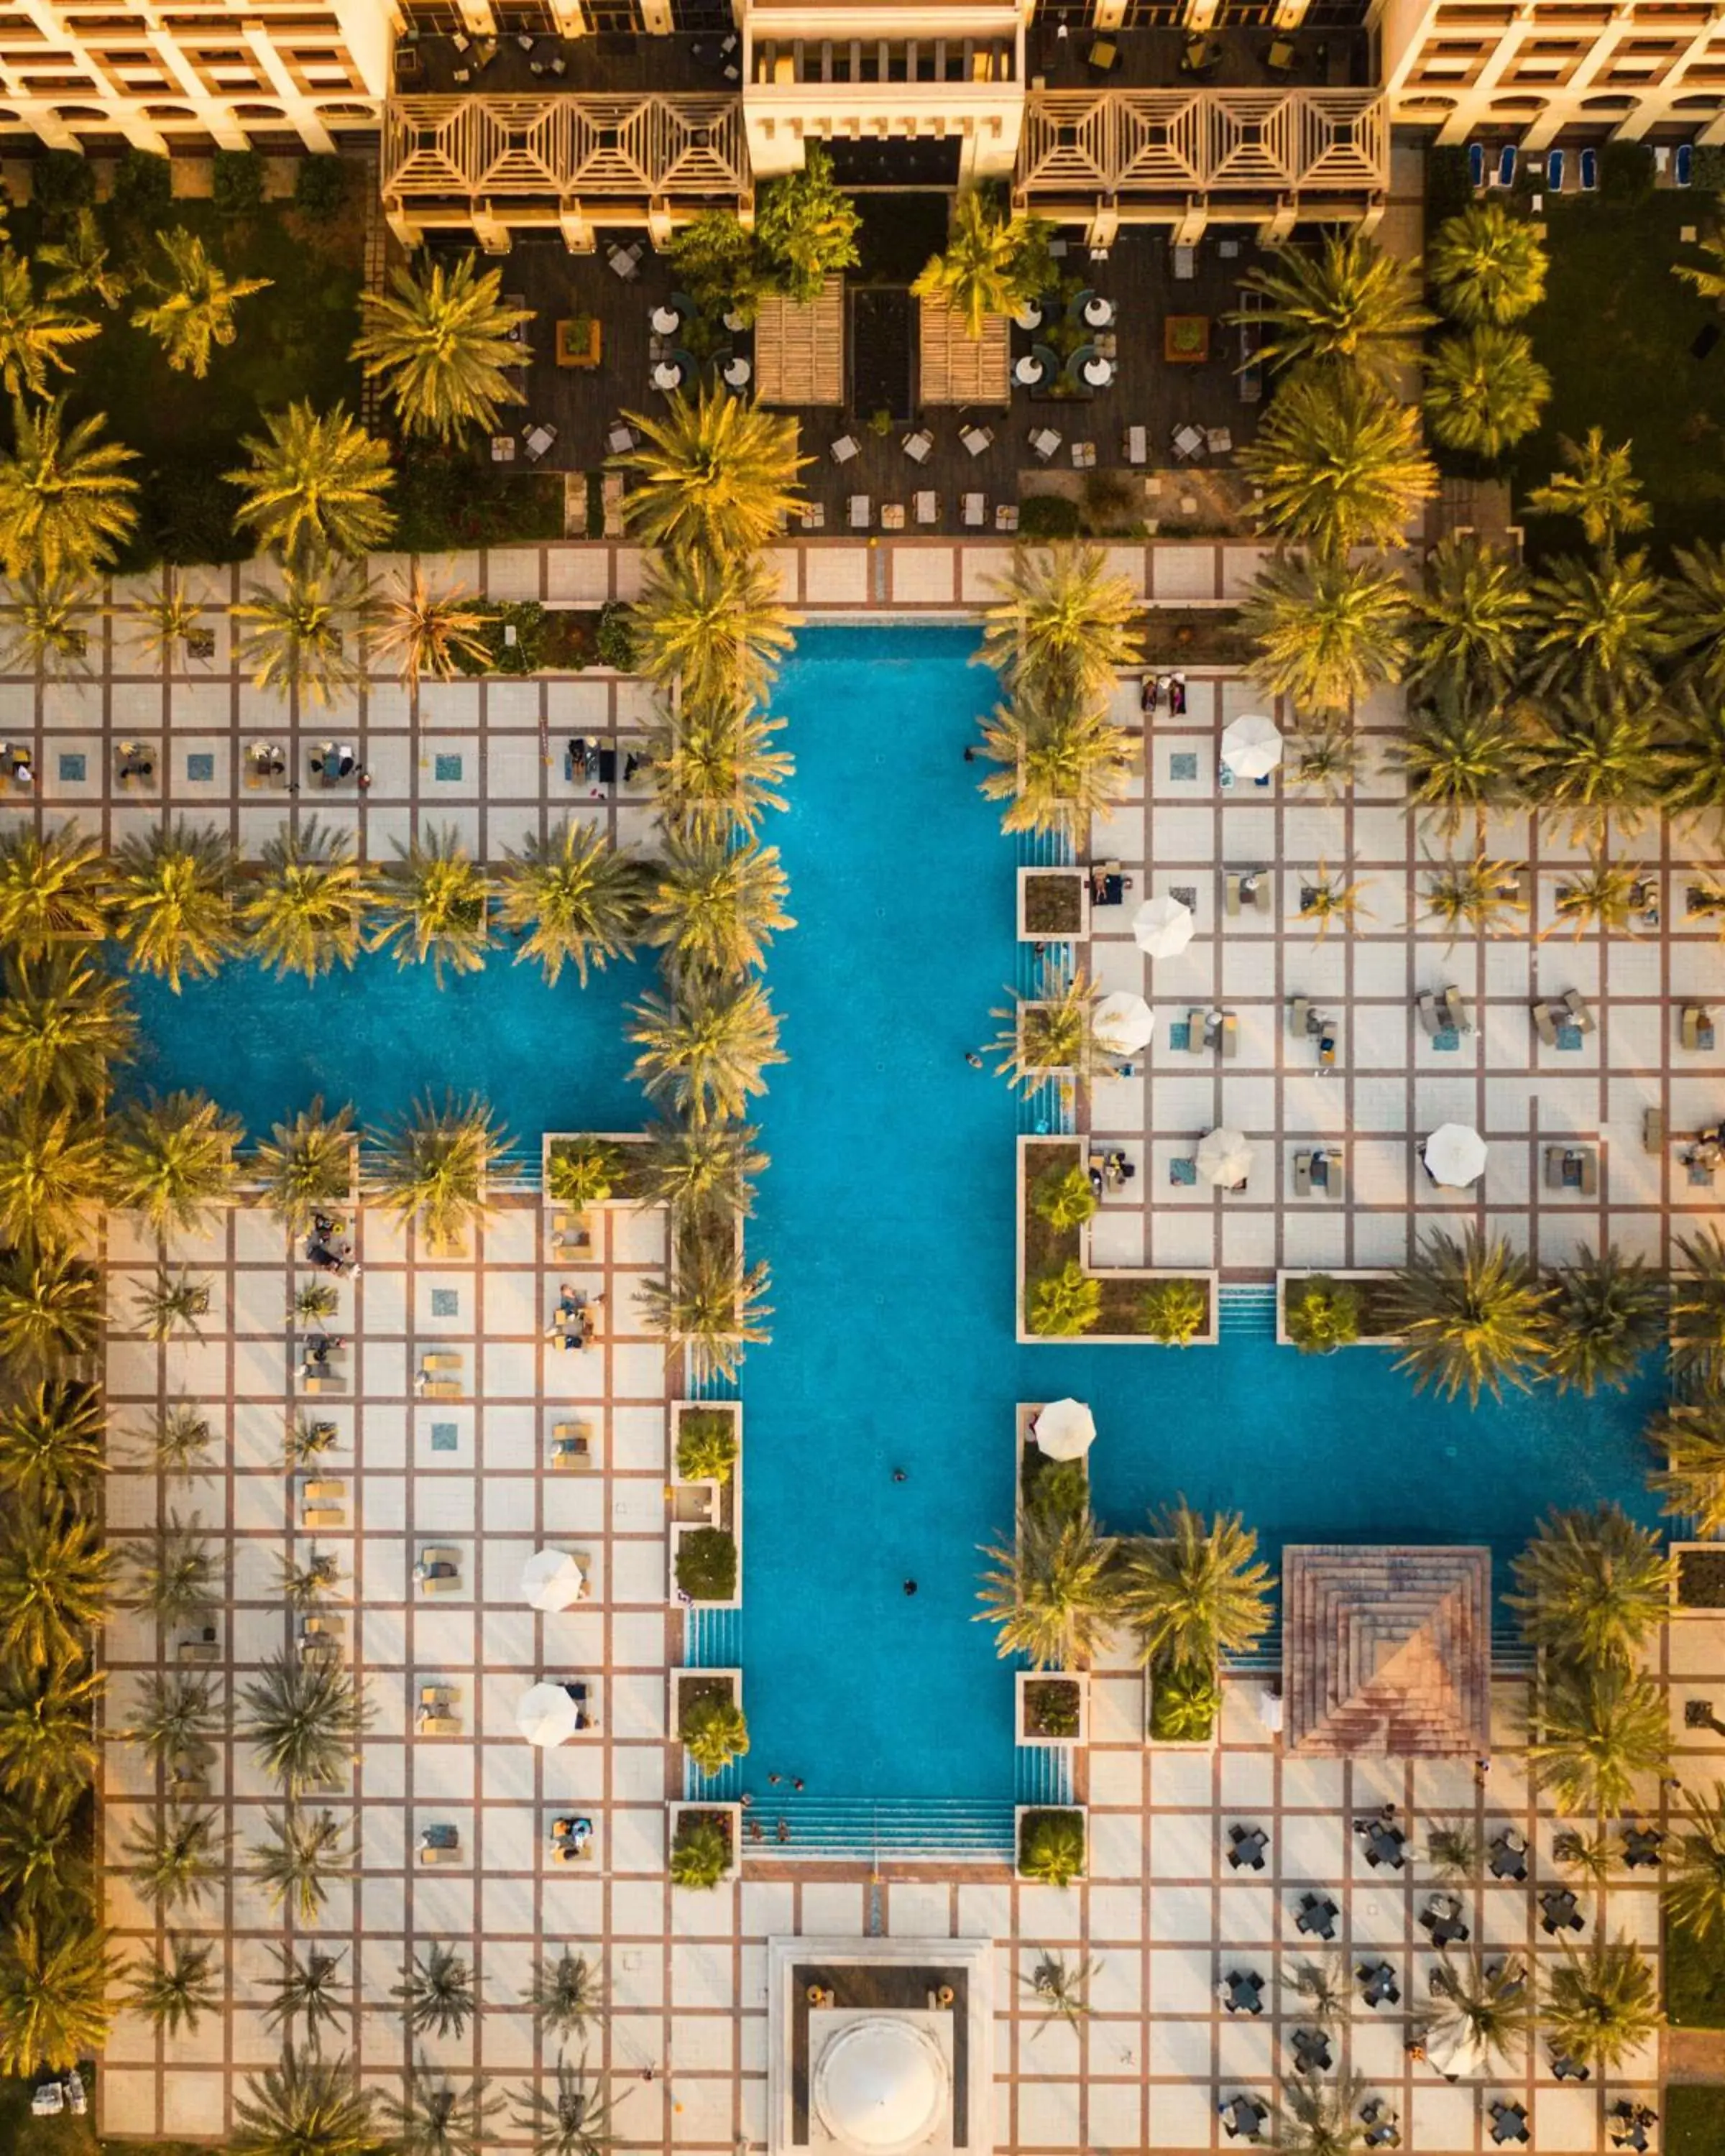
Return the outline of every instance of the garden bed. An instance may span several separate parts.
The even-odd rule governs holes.
[[[1276,1339],[1279,1345],[1291,1347],[1296,1344],[1287,1321],[1291,1302],[1312,1283],[1327,1282],[1353,1290],[1358,1296],[1358,1338],[1337,1342],[1336,1345],[1379,1348],[1402,1344],[1402,1336],[1394,1331],[1386,1308],[1386,1291],[1395,1275],[1386,1269],[1334,1269],[1277,1272]],[[1327,1352],[1309,1348],[1307,1353]]]
[[[670,1599],[711,1607],[740,1608],[742,1602],[742,1564],[739,1537],[730,1529],[706,1521],[683,1522],[672,1520],[668,1549]]]
[[[1166,607],[1149,606],[1142,619],[1146,673],[1193,668],[1248,669],[1257,655],[1255,640],[1240,626],[1239,609],[1232,608]]]
[[[1076,1860],[1073,1865],[1062,1864],[1063,1878],[1044,1878],[1045,1884],[1072,1884],[1088,1878],[1087,1811],[1081,1806],[1014,1807],[1014,1868],[1019,1878],[1043,1878],[1043,1873],[1036,1861],[1038,1855],[1064,1844],[1063,1854]],[[1076,1835],[1065,1822],[1076,1823]]]
[[[1049,1744],[1076,1748],[1086,1743],[1088,1732],[1088,1684],[1083,1674],[1068,1671],[1040,1672],[1021,1670],[1016,1673],[1015,1691],[1016,1739],[1019,1744]]]
[[[737,1804],[675,1801],[667,1805],[667,1852],[669,1856],[686,1830],[709,1820],[717,1825],[725,1836],[728,1859],[714,1885],[732,1881],[739,1876],[742,1836],[741,1809]]]
[[[1671,1546],[1676,1565],[1672,1589],[1673,1609],[1710,1614],[1725,1609],[1725,1544],[1702,1543],[1679,1543]]]
[[[1106,1344],[1160,1345],[1146,1329],[1143,1307],[1147,1293],[1159,1284],[1191,1282],[1201,1293],[1204,1310],[1189,1345],[1213,1345],[1219,1336],[1216,1275],[1172,1269],[1096,1267],[1090,1264],[1086,1227],[1055,1228],[1037,1212],[1034,1198],[1038,1182],[1051,1171],[1065,1172],[1084,1165],[1087,1142],[1083,1139],[1041,1139],[1028,1137],[1019,1140],[1019,1340],[1021,1344],[1058,1344],[1063,1337]],[[1080,1334],[1041,1335],[1030,1329],[1028,1314],[1031,1288],[1040,1276],[1075,1262],[1099,1288],[1100,1305],[1096,1322]]]
[[[1144,1668],[1144,1727],[1147,1741],[1160,1748],[1196,1751],[1213,1749],[1218,1742],[1220,1716],[1220,1690],[1217,1673],[1187,1666],[1148,1666]]]
[[[1667,2018],[1673,2027],[1725,2030],[1725,1947],[1719,1941],[1699,1942],[1687,1928],[1668,1921],[1664,1924],[1661,1964]]]
[[[646,1139],[639,1133],[547,1133],[542,1140],[542,1186],[547,1204],[578,1212],[608,1205],[639,1205],[648,1202]],[[567,1194],[558,1195],[558,1185]]]
[[[1718,2156],[1725,2148],[1725,2087],[1666,2082],[1663,2093],[1662,2146],[1668,2156]]]
[[[1084,940],[1090,933],[1088,872],[1080,868],[1019,869],[1018,875],[1018,940]]]

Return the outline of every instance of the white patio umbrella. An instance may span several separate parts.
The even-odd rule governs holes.
[[[1241,1132],[1221,1127],[1209,1132],[1200,1142],[1197,1155],[1197,1165],[1200,1176],[1218,1187],[1230,1188],[1248,1177],[1254,1158],[1250,1142]]]
[[[1102,998],[1094,1008],[1091,1029],[1097,1044],[1106,1053],[1122,1057],[1146,1047],[1154,1034],[1155,1014],[1142,996],[1131,992],[1114,992]]]
[[[1196,927],[1192,910],[1183,901],[1167,893],[1147,900],[1136,911],[1132,923],[1133,934],[1139,948],[1152,957],[1172,957],[1184,950],[1191,941]]]
[[[1482,2073],[1487,2062],[1485,2046],[1466,2018],[1460,2014],[1444,2016],[1428,2028],[1425,2038],[1427,2061],[1435,2071],[1451,2082]]]
[[[1461,1188],[1475,1183],[1484,1172],[1488,1156],[1486,1144],[1473,1127],[1453,1122],[1440,1126],[1425,1140],[1424,1156],[1426,1167],[1438,1184]]]
[[[570,1552],[545,1548],[535,1553],[526,1563],[521,1577],[521,1594],[530,1607],[551,1613],[567,1609],[581,1599],[586,1587],[586,1577],[578,1559]]]
[[[520,1699],[516,1712],[516,1727],[529,1743],[543,1748],[558,1746],[573,1734],[578,1726],[578,1706],[563,1686],[542,1681],[533,1685]]]
[[[1266,716],[1248,713],[1239,716],[1228,725],[1221,736],[1220,750],[1223,762],[1239,777],[1255,779],[1266,775],[1281,763],[1283,748],[1282,735],[1272,720]]]
[[[1040,1451],[1054,1460],[1070,1460],[1085,1455],[1096,1435],[1092,1413],[1086,1404],[1068,1397],[1045,1405],[1036,1419],[1032,1430]]]

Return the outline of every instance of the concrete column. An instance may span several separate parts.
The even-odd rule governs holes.
[[[572,254],[591,254],[596,251],[597,240],[594,228],[584,215],[579,202],[566,202],[558,207],[558,225],[567,251]]]
[[[472,212],[471,220],[476,240],[481,251],[489,255],[505,256],[511,251],[512,241],[509,227],[487,207],[476,206]]]

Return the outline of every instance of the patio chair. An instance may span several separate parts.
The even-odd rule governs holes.
[[[1540,1041],[1548,1047],[1555,1048],[1558,1041],[1557,1029],[1549,1005],[1542,998],[1531,1006],[1532,1020]]]
[[[1239,1028],[1237,1016],[1232,1013],[1227,1013],[1222,1018],[1220,1030],[1220,1053],[1224,1060],[1237,1059],[1239,1048]]]
[[[1516,174],[1517,151],[1514,144],[1506,144],[1500,147],[1493,178],[1493,185],[1505,189],[1512,187]]]
[[[1313,1186],[1321,1188],[1326,1198],[1333,1202],[1339,1202],[1345,1197],[1346,1182],[1346,1165],[1339,1152],[1327,1149],[1313,1159]]]
[[[1450,1027],[1459,1034],[1466,1034],[1472,1030],[1470,1004],[1457,987],[1452,985],[1445,988],[1440,995],[1440,1009]]]
[[[1477,142],[1468,144],[1467,152],[1470,182],[1476,190],[1482,188],[1486,182],[1486,164],[1484,146]]]
[[[1423,1029],[1429,1036],[1435,1037],[1441,1029],[1436,999],[1431,992],[1420,992],[1416,997],[1416,1007]]]
[[[1312,1191],[1312,1153],[1308,1151],[1298,1151],[1293,1156],[1293,1189],[1296,1198],[1309,1198]]]
[[[1565,992],[1562,1000],[1573,1022],[1584,1034],[1594,1030],[1594,1020],[1589,1004],[1579,991],[1573,988]]]
[[[1651,1105],[1644,1109],[1643,1128],[1643,1149],[1649,1156],[1663,1154],[1667,1141],[1666,1124],[1663,1108]]]
[[[1290,999],[1287,1028],[1290,1036],[1304,1040],[1307,1034],[1307,1021],[1311,1009],[1310,1000],[1302,997],[1295,997]]]
[[[871,498],[866,495],[858,494],[849,496],[848,509],[848,522],[851,529],[868,530],[871,522],[872,516]]]
[[[1207,1035],[1207,1013],[1202,1009],[1192,1009],[1188,1012],[1188,1051],[1194,1055],[1200,1055],[1205,1052],[1209,1045]]]

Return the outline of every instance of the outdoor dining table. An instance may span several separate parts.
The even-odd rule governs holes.
[[[1394,2005],[1399,2002],[1400,1995],[1392,1966],[1386,1961],[1374,1965],[1362,1965],[1356,1973],[1362,1986],[1361,1996],[1365,2005],[1374,2009],[1383,2005]]]
[[[1040,304],[1033,300],[1026,303],[1015,312],[1013,318],[1016,326],[1027,332],[1034,331],[1041,326],[1044,319],[1043,309]]]
[[[1333,1940],[1335,1924],[1338,1912],[1336,1903],[1327,1897],[1321,1898],[1309,1893],[1302,1896],[1300,1911],[1296,1919],[1296,1928],[1302,1933],[1327,1941]]]
[[[1096,388],[1108,387],[1116,378],[1117,367],[1114,360],[1101,353],[1096,353],[1083,360],[1081,369],[1081,377],[1089,387]]]
[[[680,318],[675,308],[661,304],[653,309],[650,318],[652,330],[660,336],[673,336],[680,327]]]
[[[1037,388],[1047,380],[1046,371],[1035,352],[1021,355],[1014,363],[1013,374],[1014,383],[1022,388]]]
[[[721,367],[721,377],[726,387],[737,392],[747,387],[752,377],[752,363],[748,358],[741,355],[732,355]]]
[[[1549,1935],[1564,1930],[1579,1931],[1584,1928],[1584,1921],[1579,1912],[1577,1897],[1572,1889],[1548,1889],[1540,1897],[1543,1929]]]
[[[1525,1840],[1507,1830],[1495,1839],[1491,1846],[1489,1867],[1494,1877],[1515,1882],[1525,1881],[1527,1875]]]
[[[1113,326],[1117,316],[1116,305],[1112,300],[1098,294],[1091,294],[1085,299],[1081,310],[1081,317],[1086,325],[1093,329],[1104,329]]]
[[[1639,1828],[1626,1830],[1625,1835],[1625,1862],[1627,1869],[1656,1867],[1660,1861],[1659,1852],[1665,1835],[1657,1828]]]
[[[1176,455],[1183,458],[1191,458],[1204,447],[1204,436],[1202,431],[1189,423],[1177,428],[1173,437],[1173,444]]]
[[[1380,1824],[1374,1824],[1367,1836],[1367,1861],[1374,1868],[1384,1863],[1399,1871],[1404,1864],[1404,1837],[1399,1829]]]
[[[1239,2095],[1220,2107],[1220,2113],[1225,2130],[1230,2138],[1258,2139],[1269,2114],[1267,2106],[1250,2097]]]

